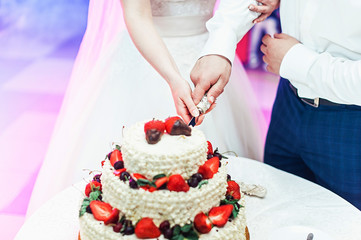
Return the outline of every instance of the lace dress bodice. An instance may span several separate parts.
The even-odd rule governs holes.
[[[159,16],[157,17],[164,16],[208,16],[212,15],[214,6],[216,0],[151,0],[152,12],[153,16]]]
[[[153,19],[155,26],[158,30],[159,34],[164,37],[188,36],[200,34],[206,32],[206,23],[212,16],[213,10],[216,0],[150,0],[151,2],[152,11]]]

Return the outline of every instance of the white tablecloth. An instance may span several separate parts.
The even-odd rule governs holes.
[[[252,197],[246,197],[246,210],[248,225],[251,235],[251,240],[268,240],[269,236],[278,229],[290,226],[302,226],[311,227],[327,233],[336,240],[361,240],[361,212],[346,201],[329,191],[315,184],[262,163],[242,158],[230,157],[228,166],[228,170],[233,179],[247,183],[259,184],[267,188],[267,196],[263,199]],[[15,238],[17,240],[29,239],[33,240],[64,240],[77,239],[78,231],[78,212],[85,185],[85,181],[68,188],[46,203],[27,220]]]

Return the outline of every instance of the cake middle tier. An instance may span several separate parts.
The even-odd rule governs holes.
[[[208,212],[213,206],[219,206],[220,201],[224,199],[227,188],[227,178],[226,167],[222,166],[212,179],[208,179],[208,183],[201,186],[201,188],[190,188],[188,192],[178,192],[166,190],[159,190],[151,192],[141,189],[134,189],[130,188],[129,183],[121,181],[118,177],[113,174],[113,169],[107,161],[103,168],[103,173],[101,178],[102,184],[103,200],[124,213],[126,217],[135,223],[142,218],[147,217],[152,218],[157,225],[166,220],[170,221],[171,224],[178,224],[182,226],[185,224],[190,223],[199,212]]]
[[[207,142],[203,133],[197,129],[193,128],[190,136],[179,135],[173,136],[166,133],[162,136],[160,141],[155,144],[149,144],[146,140],[144,129],[144,122],[140,122],[125,130],[121,149],[123,156],[124,165],[127,170],[132,173],[139,173],[151,179],[158,174],[164,174],[168,175],[175,174],[180,174],[184,178],[188,178],[198,170],[199,166],[203,165],[207,158]]]

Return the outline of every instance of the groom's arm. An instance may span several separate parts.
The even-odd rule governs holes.
[[[196,105],[199,102],[205,93],[207,92],[209,102],[213,103],[218,96],[222,93],[229,80],[231,72],[231,66],[235,56],[235,52],[237,44],[254,24],[255,19],[260,20],[262,16],[267,16],[273,12],[279,4],[279,0],[257,0],[263,4],[262,8],[256,7],[258,1],[252,0],[220,0],[219,7],[212,19],[207,22],[207,28],[209,32],[209,38],[202,52],[191,73],[191,79],[195,86],[192,96]],[[249,10],[250,5],[255,7],[254,11],[259,11],[263,15]]]
[[[253,12],[249,10],[249,5],[258,3],[254,0],[221,0],[219,6],[212,19],[207,22],[207,28],[209,32],[209,37],[200,56],[204,56],[214,54],[223,56],[231,62],[233,62],[235,56],[235,52],[237,44],[249,30],[254,25],[253,20],[259,16],[259,13]]]

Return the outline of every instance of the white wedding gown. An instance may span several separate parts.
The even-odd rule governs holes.
[[[155,118],[163,119],[176,113],[170,89],[166,82],[143,58],[133,44],[123,23],[122,10],[119,0],[90,0],[88,26],[75,63],[72,75],[49,147],[47,154],[37,180],[28,209],[28,215],[50,197],[66,187],[88,176],[89,172],[81,169],[100,170],[100,162],[111,149],[111,142],[121,142],[123,126],[127,127],[138,121]],[[263,152],[263,139],[266,125],[244,69],[237,58],[234,63],[231,79],[224,92],[217,100],[217,107],[208,114],[200,127],[215,147],[219,147],[221,152],[234,151],[239,155],[261,160]],[[198,58],[208,36],[204,23],[212,16],[215,0],[151,0],[154,21],[169,50],[183,75],[191,83],[189,73]]]

